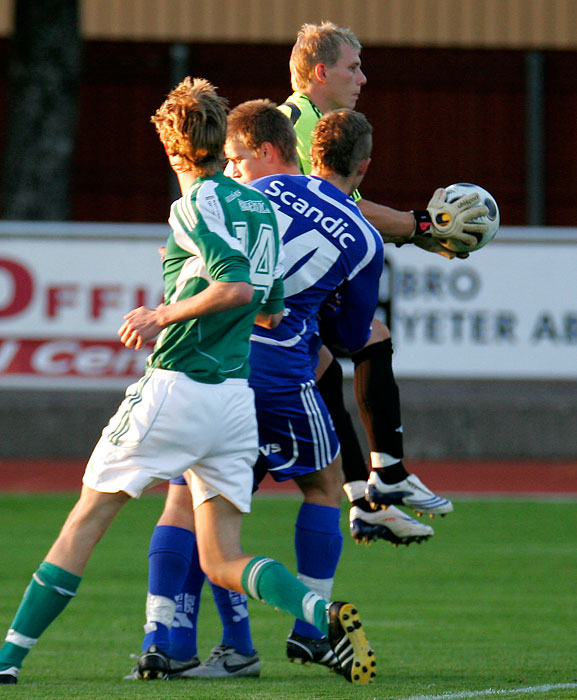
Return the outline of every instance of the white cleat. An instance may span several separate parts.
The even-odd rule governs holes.
[[[450,500],[436,495],[422,483],[416,475],[412,474],[402,481],[395,484],[386,484],[381,480],[376,471],[372,470],[369,477],[365,494],[366,499],[376,507],[388,507],[392,505],[403,505],[413,508],[418,514],[445,515],[453,511],[453,506]]]
[[[391,542],[394,546],[403,545],[407,546],[414,542],[419,543],[428,539],[434,535],[434,531],[432,527],[421,523],[392,505],[387,508],[369,512],[363,510],[357,506],[352,506],[349,514],[351,535],[358,543],[365,542],[369,545],[373,540],[382,539]]]

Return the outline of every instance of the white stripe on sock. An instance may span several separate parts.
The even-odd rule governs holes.
[[[154,595],[148,592],[146,602],[146,617],[147,623],[158,622],[169,628],[171,627],[174,619],[174,615],[177,606],[175,601],[167,597],[159,595]]]
[[[302,605],[303,617],[305,621],[311,624],[315,625],[315,617],[314,613],[317,602],[322,601],[322,598],[314,592],[311,591],[305,595],[302,601]]]
[[[45,587],[50,588],[60,595],[71,598],[76,597],[76,593],[55,585],[44,582],[35,572],[33,576],[34,581],[39,585]]]
[[[15,645],[23,648],[30,649],[37,643],[38,639],[25,636],[26,635],[21,634],[14,629],[10,629],[7,634],[6,641]]]
[[[263,599],[259,597],[258,592],[256,586],[256,582],[257,576],[261,568],[274,560],[267,558],[263,558],[253,565],[250,571],[247,581],[248,594],[255,599],[263,601]]]
[[[298,573],[298,579],[304,583],[309,588],[325,600],[331,600],[331,596],[334,580],[334,578],[330,578],[322,579],[310,577],[301,573]]]

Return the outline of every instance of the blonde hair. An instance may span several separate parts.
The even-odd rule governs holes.
[[[151,119],[168,156],[179,158],[200,172],[211,174],[224,167],[224,148],[227,126],[227,100],[217,95],[215,87],[205,79],[187,77],[173,89]]]
[[[339,27],[332,22],[326,21],[318,25],[304,23],[298,33],[297,38],[292,50],[289,63],[292,89],[297,91],[306,89],[311,82],[315,65],[321,63],[330,67],[335,65],[340,57],[343,44],[347,44],[360,53],[362,47],[359,41],[351,29]]]

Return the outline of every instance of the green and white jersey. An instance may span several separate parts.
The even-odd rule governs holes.
[[[295,91],[283,104],[279,105],[278,109],[288,116],[292,123],[297,137],[297,150],[300,169],[303,174],[310,175],[312,168],[310,152],[312,140],[312,134],[317,122],[323,115],[322,113],[306,95]],[[352,195],[353,200],[358,201],[362,198],[357,189]]]
[[[182,198],[173,203],[169,221],[172,231],[168,239],[163,267],[165,290],[164,304],[168,304],[191,297],[205,289],[212,281],[252,283],[256,291],[250,305],[170,325],[161,333],[148,360],[149,367],[183,372],[196,381],[213,384],[220,383],[229,378],[248,378],[249,339],[257,312],[275,313],[283,309],[282,267],[279,263],[280,245],[276,218],[269,200],[261,193],[236,182],[219,172],[215,176],[198,178]]]

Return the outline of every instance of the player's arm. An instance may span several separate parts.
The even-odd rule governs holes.
[[[357,203],[362,213],[381,234],[383,238],[384,242],[408,242],[412,236],[415,230],[415,218],[412,212],[402,212],[380,204],[364,199],[360,199]]]
[[[208,287],[191,297],[177,301],[168,305],[162,304],[155,308],[139,307],[131,311],[124,317],[125,321],[118,332],[121,341],[126,347],[138,350],[147,342],[153,339],[165,328],[171,324],[225,311],[249,304],[252,300],[254,292],[253,286],[245,281],[233,282],[225,282],[213,281]]]
[[[283,318],[285,306],[284,303],[284,286],[282,278],[283,267],[279,263],[275,272],[275,278],[267,299],[256,316],[255,324],[268,329],[274,329],[280,324]]]
[[[331,341],[339,345],[352,353],[356,352],[365,346],[371,335],[371,325],[378,301],[378,293],[379,277],[382,270],[382,255],[375,255],[372,261],[365,267],[351,280],[346,280],[338,291],[338,304],[328,304],[321,314],[323,326],[326,330],[326,337]]]
[[[481,204],[479,197],[464,196],[452,202],[448,202],[444,188],[438,188],[434,193],[428,204],[426,209],[403,212],[363,199],[357,202],[362,213],[380,232],[385,242],[392,242],[400,245],[410,242],[427,251],[437,253],[449,258],[458,257],[467,257],[468,253],[456,253],[452,248],[452,242],[457,241],[468,246],[476,246],[477,240],[473,233],[483,233],[488,225],[473,220],[488,213],[487,207]]]
[[[277,327],[281,322],[284,316],[284,311],[281,311],[275,314],[269,314],[262,311],[257,314],[255,320],[255,324],[259,326],[263,327],[267,329],[273,329]]]
[[[357,203],[362,213],[380,233],[385,243],[394,243],[400,246],[406,243],[411,243],[427,251],[439,254],[445,257],[452,258],[457,256],[456,252],[446,249],[443,244],[430,235],[426,235],[417,231],[417,221],[413,211],[403,212],[362,198]],[[460,257],[467,257],[467,253],[458,255]]]

